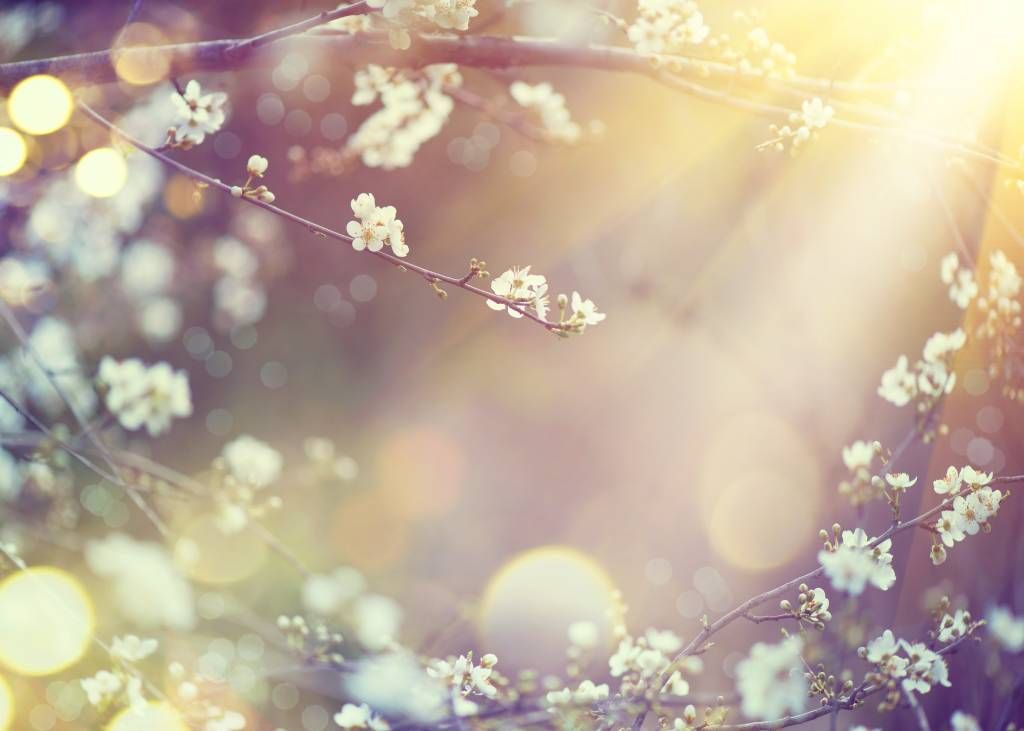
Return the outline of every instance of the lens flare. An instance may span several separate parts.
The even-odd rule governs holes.
[[[55,132],[66,125],[73,110],[73,102],[71,94],[67,87],[61,80],[49,75],[36,75],[24,79],[13,88],[7,103],[8,113],[13,123],[23,131],[33,135],[45,135]]]
[[[91,601],[77,579],[62,570],[51,567],[38,567],[12,574],[0,584],[0,663],[17,673],[30,676],[43,676],[59,672],[76,663],[86,652],[95,628],[95,615]]]
[[[14,706],[14,698],[10,686],[4,677],[0,675],[0,731],[6,731],[11,727],[13,720],[15,711]]]
[[[490,580],[483,595],[478,622],[487,649],[497,654],[503,666],[516,668],[531,667],[544,672],[557,671],[564,663],[568,642],[567,633],[570,625],[578,621],[591,621],[599,628],[604,642],[609,642],[611,625],[609,614],[617,605],[614,585],[607,572],[590,557],[575,549],[563,546],[545,546],[524,552],[505,564]]]
[[[28,149],[24,139],[18,132],[7,127],[0,127],[0,177],[12,175],[22,168],[27,157]]]
[[[127,179],[127,167],[123,156],[118,150],[108,147],[91,150],[80,159],[75,168],[75,180],[79,187],[88,195],[99,198],[106,198],[115,195],[123,189]]]
[[[106,731],[188,731],[189,727],[179,713],[171,705],[164,703],[151,703],[140,709],[126,708],[119,713],[108,723]]]

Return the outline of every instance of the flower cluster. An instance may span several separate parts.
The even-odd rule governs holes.
[[[543,126],[544,133],[548,140],[553,142],[572,143],[579,141],[582,133],[579,125],[572,120],[563,95],[555,91],[551,84],[546,82],[534,85],[517,80],[509,87],[509,93],[519,105],[535,114]]]
[[[366,703],[358,705],[347,703],[342,708],[333,718],[335,724],[343,729],[370,729],[370,731],[389,731],[390,725],[382,718],[371,710]]]
[[[123,706],[138,709],[145,706],[147,701],[144,695],[142,679],[133,666],[156,651],[159,643],[154,639],[141,639],[133,634],[122,637],[115,637],[109,653],[113,666],[111,670],[101,670],[91,677],[82,679],[80,683],[89,703],[101,712],[105,712],[112,707]]]
[[[983,530],[991,530],[988,522],[997,512],[1004,495],[1000,490],[989,487],[994,475],[990,473],[979,472],[969,465],[959,470],[952,466],[948,468],[945,476],[933,482],[933,490],[947,501],[952,500],[952,510],[944,510],[934,525],[934,535],[931,557],[934,564],[939,565],[947,559],[946,549],[965,539],[967,535],[974,535]]]
[[[958,256],[955,252],[951,252],[942,259],[940,267],[940,277],[942,282],[949,286],[949,297],[960,309],[966,309],[971,301],[977,296],[979,289],[972,270],[968,268],[961,268]]]
[[[842,460],[849,473],[848,478],[840,482],[839,489],[840,494],[847,498],[855,506],[863,505],[878,496],[878,483],[873,478],[872,466],[876,458],[882,456],[882,445],[877,441],[870,442],[858,440],[842,449]]]
[[[277,480],[281,472],[283,460],[279,452],[263,442],[248,435],[242,435],[226,445],[214,466],[220,470],[219,484],[215,486],[214,497],[218,509],[217,516],[218,527],[226,534],[236,533],[244,528],[252,518],[260,517],[270,510],[280,509],[282,503],[279,497],[273,496],[261,503],[256,502],[257,493]]]
[[[733,15],[734,22],[746,31],[733,34],[722,34],[709,40],[707,44],[714,54],[717,60],[735,66],[743,75],[753,77],[792,78],[795,74],[796,56],[781,43],[772,40],[764,27],[759,24],[760,20],[758,13],[736,11]]]
[[[427,671],[429,676],[440,680],[463,696],[478,694],[492,699],[499,695],[499,686],[508,682],[494,670],[498,660],[494,654],[489,653],[482,656],[478,664],[474,664],[472,652],[456,657],[433,660]]]
[[[384,18],[391,22],[405,26],[409,26],[425,22],[434,27],[449,30],[468,30],[469,21],[480,13],[475,7],[476,0],[368,0],[368,6],[375,9],[380,9]]]
[[[881,634],[859,650],[860,656],[874,665],[874,669],[867,677],[868,681],[890,686],[890,691],[880,706],[880,710],[890,710],[900,701],[900,690],[889,681],[896,681],[905,692],[927,693],[935,685],[950,686],[948,668],[942,656],[923,643],[911,643],[905,640],[896,638],[891,630],[887,629]]]
[[[487,306],[496,311],[506,310],[512,318],[521,318],[525,308],[533,309],[539,318],[545,319],[549,310],[550,301],[546,276],[531,273],[531,266],[512,267],[491,281],[491,291],[508,302],[503,302],[490,299],[486,301]],[[604,320],[606,315],[597,311],[595,304],[574,291],[571,298],[564,294],[560,294],[557,300],[560,314],[557,333],[564,335],[583,332],[587,326],[598,324]]]
[[[176,124],[168,130],[166,146],[187,149],[203,142],[207,134],[217,133],[226,120],[225,106],[228,96],[222,92],[203,94],[199,82],[190,80],[183,91],[175,91],[171,99],[178,117]]]
[[[820,98],[816,97],[802,103],[800,111],[791,113],[789,117],[789,123],[781,127],[774,124],[770,125],[769,129],[773,137],[757,146],[757,150],[773,149],[780,152],[788,149],[791,154],[797,154],[805,144],[817,138],[819,131],[828,125],[834,114],[834,108],[824,103]]]
[[[829,600],[823,588],[810,589],[806,584],[799,584],[798,591],[797,604],[795,608],[789,600],[782,600],[779,605],[783,612],[796,618],[802,623],[806,623],[819,630],[823,630],[826,623],[832,620],[832,615],[829,609]]]
[[[578,705],[591,705],[609,697],[609,686],[605,684],[596,684],[590,680],[585,680],[580,683],[575,691],[568,687],[559,690],[551,691],[546,694],[546,702],[552,706],[561,706],[573,704]]]
[[[736,665],[736,680],[743,713],[750,718],[773,720],[784,716],[788,713],[800,713],[804,708],[808,692],[808,684],[803,672],[801,655],[804,640],[797,636],[791,636],[776,644],[757,643],[752,647],[749,655]]]
[[[882,590],[887,590],[895,583],[896,575],[891,565],[893,558],[890,552],[892,543],[889,538],[874,545],[877,539],[869,537],[863,529],[843,531],[840,539],[840,526],[835,524],[831,541],[826,531],[822,531],[822,536],[825,540],[825,547],[818,553],[818,559],[834,589],[856,595],[861,594],[869,583]]]
[[[895,366],[883,373],[880,386],[877,391],[882,398],[899,407],[905,406],[917,397],[922,397],[917,408],[922,412],[927,412],[941,395],[951,393],[955,385],[956,375],[952,370],[952,362],[955,355],[966,343],[966,333],[960,328],[950,333],[936,333],[929,338],[924,347],[921,359],[911,368],[905,354],[899,357]]]
[[[695,0],[639,0],[636,20],[626,28],[627,37],[639,53],[647,55],[678,54],[686,51],[689,47],[703,43],[709,37],[710,29],[706,24]]]
[[[243,186],[234,186],[230,188],[231,195],[237,198],[245,197],[268,204],[274,203],[276,197],[264,184],[256,184],[257,181],[263,178],[269,166],[268,159],[255,153],[248,159],[246,167],[247,179]]]
[[[670,667],[672,657],[683,647],[682,639],[670,630],[659,631],[650,627],[641,637],[634,637],[627,632],[624,626],[620,625],[615,630],[620,643],[608,660],[609,674],[614,678],[619,678],[621,692],[627,694],[643,687],[653,679],[658,677]],[[683,676],[683,671],[698,673],[704,668],[699,658],[687,657],[685,665],[673,671],[664,684],[664,692],[674,695],[685,696],[691,691],[689,683]]]
[[[356,219],[347,224],[346,231],[352,238],[352,248],[357,251],[380,252],[386,244],[390,246],[393,254],[399,257],[408,256],[409,248],[405,243],[404,226],[402,221],[396,218],[396,209],[392,206],[377,206],[374,196],[368,193],[360,193],[350,204]]]
[[[168,363],[159,363],[148,367],[140,360],[132,358],[119,362],[108,356],[102,360],[98,371],[97,382],[105,391],[105,405],[125,429],[136,430],[144,426],[152,437],[167,432],[173,418],[185,418],[192,414],[192,404],[187,375],[184,371],[175,371]]]
[[[455,64],[435,64],[418,71],[399,70],[372,65],[356,72],[354,79],[355,89],[351,104],[358,106],[368,105],[379,99],[383,107],[364,121],[346,143],[345,150],[349,155],[361,157],[364,166],[388,169],[406,167],[412,163],[415,154],[424,143],[438,134],[446,123],[454,107],[453,99],[444,92],[445,88],[462,86],[462,78]]]

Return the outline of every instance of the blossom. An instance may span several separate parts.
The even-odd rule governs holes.
[[[356,729],[367,728],[373,731],[388,731],[390,725],[383,719],[372,711],[368,705],[364,704],[358,705],[347,703],[333,717],[335,724],[344,729]]]
[[[203,94],[199,82],[192,80],[187,83],[183,93],[173,93],[171,99],[178,116],[178,123],[172,130],[172,143],[187,147],[203,143],[206,135],[217,132],[222,126],[226,118],[224,107],[227,101],[227,95],[222,92]]]
[[[862,440],[857,440],[852,444],[842,448],[842,457],[844,464],[848,470],[855,472],[861,469],[866,469],[870,466],[876,455],[877,451],[873,442],[870,443]]]
[[[380,252],[385,245],[389,245],[396,256],[405,257],[410,250],[405,242],[403,223],[396,218],[396,210],[393,206],[379,207],[372,194],[362,193],[351,201],[351,208],[357,219],[347,223],[346,231],[352,238],[352,247],[357,251],[368,250],[372,252]]]
[[[889,677],[898,679],[905,676],[909,660],[898,655],[900,646],[891,630],[886,629],[883,634],[868,643],[866,647],[865,659],[877,666],[881,672]]]
[[[134,663],[144,659],[156,651],[158,644],[157,639],[142,639],[134,635],[128,635],[121,637],[114,637],[111,648],[111,657],[129,663]]]
[[[606,683],[598,685],[589,680],[584,680],[579,685],[576,692],[567,687],[561,690],[548,692],[545,698],[550,705],[566,705],[573,703],[580,705],[590,705],[609,697],[609,687]]]
[[[823,103],[820,98],[816,97],[810,100],[806,100],[802,102],[800,117],[803,124],[811,130],[824,128],[833,117],[834,111],[832,107]]]
[[[878,395],[896,406],[904,406],[917,394],[917,380],[908,367],[908,358],[902,354],[898,359],[896,365],[883,373],[881,384],[878,389]]]
[[[988,485],[993,480],[993,473],[987,473],[978,471],[968,465],[961,470],[961,480],[970,486],[977,487]]]
[[[103,669],[90,678],[81,679],[80,683],[89,703],[94,706],[100,706],[121,691],[122,683],[121,678],[109,671]]]
[[[891,587],[895,581],[895,572],[892,568],[891,540],[886,540],[874,546],[870,546],[876,539],[869,538],[863,530],[859,528],[854,531],[847,530],[842,533],[842,541],[833,551],[823,550],[819,552],[818,559],[834,588],[855,595],[862,593],[868,582],[884,591]]]
[[[584,300],[578,292],[574,291],[571,298],[572,313],[568,321],[569,324],[577,328],[581,331],[588,325],[595,325],[603,321],[606,317],[606,314],[597,312],[595,303],[588,299]]]
[[[392,22],[410,24],[416,21],[427,21],[443,29],[467,30],[470,20],[478,15],[479,11],[475,7],[476,0],[368,0],[367,5],[371,8],[380,9],[385,19]]]
[[[230,473],[240,482],[258,488],[265,487],[278,479],[281,472],[283,460],[280,453],[264,442],[248,435],[243,435],[229,443],[222,449],[222,457]]]
[[[803,640],[796,636],[792,636],[777,644],[758,643],[753,646],[749,655],[736,665],[737,688],[741,698],[741,707],[744,714],[751,718],[774,720],[790,713],[798,713],[803,710],[807,695],[807,682],[802,671],[801,656]]]
[[[940,642],[948,643],[966,634],[968,630],[971,618],[969,613],[961,609],[957,609],[954,615],[945,614],[940,621],[939,626],[938,638]]]
[[[1006,650],[1012,653],[1018,653],[1024,650],[1024,617],[1015,615],[1009,607],[995,606],[989,612],[986,619],[989,634]]]
[[[911,479],[907,473],[897,473],[895,474],[886,474],[885,478],[888,483],[894,490],[902,492],[917,483],[917,478]]]
[[[262,177],[268,169],[269,164],[268,159],[257,154],[252,154],[247,161],[247,171],[249,175],[256,177]]]
[[[542,299],[546,293],[548,288],[545,276],[530,273],[530,266],[520,268],[514,266],[502,273],[499,277],[492,279],[491,288],[494,294],[516,303],[523,307],[533,305],[536,309],[536,303]],[[496,311],[507,310],[508,314],[514,318],[521,318],[523,314],[519,310],[503,303],[488,299],[486,305]]]
[[[962,483],[961,473],[953,466],[949,466],[944,477],[933,482],[933,488],[936,493],[941,495],[952,494],[958,492]]]
[[[101,361],[97,379],[106,389],[105,403],[110,412],[116,416],[123,427],[132,431],[144,426],[152,437],[167,431],[173,418],[182,418],[192,415],[192,403],[186,371],[174,371],[168,363],[159,363],[148,367],[137,358],[118,361],[108,356]]]
[[[463,655],[456,659],[434,660],[431,667],[427,671],[430,676],[444,681],[464,694],[476,692],[492,698],[496,696],[498,691],[492,680],[493,669],[497,662],[497,657],[489,653],[482,656],[479,664],[474,664],[470,655]]]
[[[949,297],[960,309],[966,309],[972,299],[977,296],[979,289],[974,277],[973,272],[969,269],[959,269],[959,260],[955,252],[951,252],[942,259],[940,267],[940,276],[942,281],[949,286]]]
[[[651,55],[677,53],[684,51],[687,46],[700,45],[710,36],[710,28],[705,24],[704,19],[695,2],[691,0],[639,0],[638,5],[638,17],[626,30],[627,38],[634,46],[638,53]]]
[[[572,120],[563,95],[554,91],[553,87],[548,82],[532,85],[517,80],[510,87],[509,92],[513,99],[521,106],[536,113],[543,124],[546,136],[553,141],[569,143],[577,142],[582,135],[580,126]]]
[[[943,658],[937,653],[928,648],[924,643],[911,643],[901,639],[900,646],[908,657],[907,675],[902,681],[903,688],[909,691],[927,694],[933,685],[942,685],[947,687],[951,685],[948,676],[948,668]]]

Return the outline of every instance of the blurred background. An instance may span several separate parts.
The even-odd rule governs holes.
[[[0,182],[2,246],[8,256],[45,260],[56,284],[21,310],[26,321],[52,314],[69,321],[87,363],[109,354],[167,361],[189,372],[195,413],[157,441],[125,443],[200,480],[226,441],[251,433],[285,455],[282,510],[263,523],[317,574],[351,566],[403,608],[401,639],[438,657],[472,648],[496,653],[505,670],[563,666],[567,625],[585,617],[604,624],[621,590],[632,630],[661,626],[692,638],[699,621],[815,566],[819,528],[860,519],[838,496],[842,447],[860,438],[894,447],[913,426],[913,414],[876,397],[880,375],[903,353],[914,359],[930,334],[970,325],[939,282],[939,260],[957,245],[951,221],[983,267],[997,248],[1020,262],[1021,194],[993,167],[905,137],[829,128],[797,157],[757,151],[771,120],[702,102],[638,76],[569,69],[463,70],[465,89],[500,100],[513,80],[551,81],[588,135],[576,146],[538,144],[462,105],[409,168],[381,172],[353,163],[334,174],[310,172],[294,161],[340,145],[369,112],[351,105],[353,61],[287,42],[267,68],[196,75],[204,88],[230,94],[225,130],[174,158],[224,181],[241,180],[250,153],[270,159],[267,181],[281,207],[339,231],[350,218],[349,200],[364,191],[399,210],[414,261],[445,273],[462,274],[471,256],[485,259],[492,274],[528,263],[559,292],[579,291],[609,315],[603,324],[565,342],[457,290],[441,302],[420,279],[215,193],[200,194],[183,178],[130,154],[122,190],[98,205],[74,185],[72,167],[85,151],[111,143],[105,131],[76,114],[54,134],[26,138],[27,159]],[[795,53],[801,75],[873,82],[914,79],[913,92],[872,97],[915,126],[982,142],[1016,159],[1022,140],[1018,8],[1012,3],[778,1],[756,4],[769,35]],[[201,548],[201,560],[186,567],[200,610],[194,638],[236,637],[215,610],[229,593],[263,622],[301,610],[302,577],[248,532],[227,542],[209,527],[208,510],[167,500],[174,528]],[[980,615],[991,601],[1021,607],[1021,510],[1013,499],[997,519],[996,531],[956,549],[943,567],[930,566],[927,535],[899,537],[897,553],[916,541],[895,590],[864,596],[877,622],[919,626],[925,589],[941,586]],[[949,436],[911,449],[901,468],[920,478],[907,515],[949,464],[1020,473],[1020,410],[987,375],[984,353],[966,349],[957,360],[958,389],[941,408]],[[9,4],[0,11],[0,50],[12,61],[108,48],[129,11],[129,2]],[[144,519],[112,488],[83,512],[71,550],[37,540],[39,515],[6,513],[2,532],[24,544],[30,563],[59,565],[82,578],[97,609],[101,637],[124,630],[107,588],[82,564],[81,542],[117,531],[156,541]],[[153,2],[138,17],[151,44],[247,36],[323,9],[320,4]],[[487,33],[559,36],[571,42],[621,42],[582,2],[480,3]],[[181,308],[181,326],[156,334],[140,331],[138,303],[120,290],[118,254],[142,240],[173,252],[168,294]],[[155,144],[163,137],[172,86],[121,81],[90,92],[92,104]],[[730,688],[730,670],[754,638],[775,638],[774,628],[743,626],[707,655],[706,691]],[[243,294],[221,294],[217,246],[227,235],[243,243],[259,260]],[[328,438],[343,459],[327,478],[309,456],[309,437]],[[722,1],[701,7],[712,29],[729,29],[748,4]],[[275,700],[266,727],[324,728]],[[48,705],[46,681],[15,680],[25,709]],[[32,728],[73,728],[76,720],[39,711]],[[241,694],[272,695],[277,680],[256,674]],[[881,511],[861,517],[872,535],[888,524]],[[626,1],[594,4],[630,18]]]

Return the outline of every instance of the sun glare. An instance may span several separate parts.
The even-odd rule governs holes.
[[[17,84],[12,91],[8,100],[8,113],[15,126],[32,135],[45,135],[55,132],[65,126],[70,118],[73,108],[73,102],[70,92],[64,82],[52,76],[46,75],[36,75],[25,79]]]

